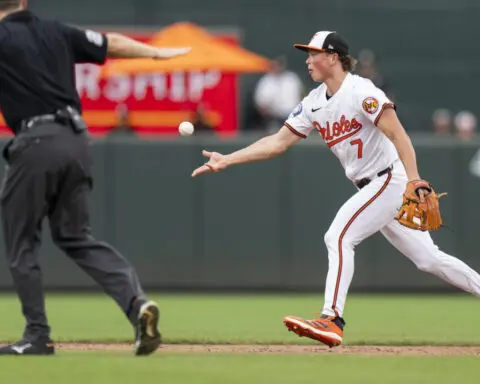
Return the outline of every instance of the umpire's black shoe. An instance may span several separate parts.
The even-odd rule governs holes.
[[[144,355],[148,355],[156,351],[159,347],[161,343],[161,335],[158,330],[159,314],[158,306],[154,302],[150,301],[145,303],[140,307],[136,329],[136,335],[134,349],[135,355],[139,356]]]
[[[14,344],[5,346],[0,348],[0,355],[54,355],[55,351],[54,343],[50,340],[44,340],[31,342],[27,340],[22,340]]]

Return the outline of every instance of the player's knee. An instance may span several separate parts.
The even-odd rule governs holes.
[[[344,245],[355,246],[356,243],[355,238],[355,234],[351,231],[343,232],[337,229],[333,228],[329,228],[324,237],[324,241],[327,246],[333,246],[337,247],[340,243]]]
[[[336,231],[331,228],[329,228],[329,230],[325,233],[324,240],[326,246],[330,249],[338,246],[338,242],[340,234]]]
[[[441,261],[438,257],[433,256],[427,259],[424,259],[417,263],[417,268],[421,271],[430,273],[435,272],[439,265]]]

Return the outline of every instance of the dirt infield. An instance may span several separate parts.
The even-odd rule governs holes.
[[[314,354],[337,355],[349,354],[358,355],[390,355],[413,356],[446,356],[465,355],[476,356],[480,355],[480,347],[444,346],[343,346],[331,349],[327,347],[315,346],[283,345],[198,345],[176,344],[168,344],[162,346],[158,353],[209,353],[232,354],[238,353],[247,354]],[[87,344],[65,343],[56,345],[58,350],[69,351],[86,351],[127,352],[132,350],[132,346],[125,344]]]

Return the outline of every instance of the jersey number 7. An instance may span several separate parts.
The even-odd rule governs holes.
[[[350,142],[351,146],[356,145],[358,146],[358,157],[359,159],[363,157],[363,143],[361,139],[357,139]]]

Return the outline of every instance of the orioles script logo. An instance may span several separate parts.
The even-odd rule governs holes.
[[[324,140],[328,145],[330,147],[347,138],[354,134],[362,128],[362,124],[354,118],[350,120],[346,119],[345,115],[342,115],[339,122],[332,122],[334,123],[327,122],[324,129],[318,122],[314,122],[315,127],[321,135]]]

